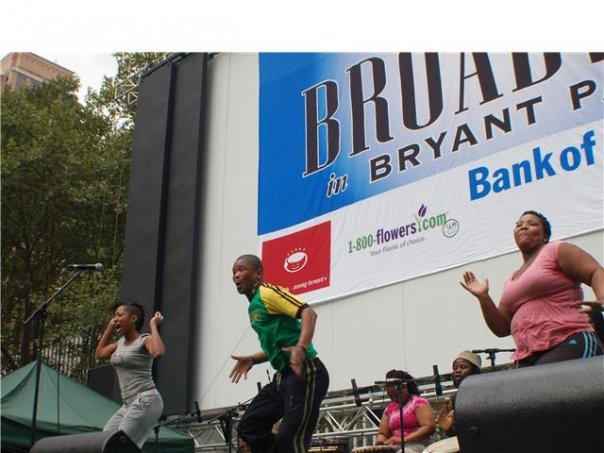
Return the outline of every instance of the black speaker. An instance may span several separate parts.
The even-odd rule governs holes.
[[[47,437],[36,442],[29,453],[141,453],[141,451],[135,443],[122,431],[116,432],[97,432],[81,434]]]
[[[112,365],[105,365],[89,369],[87,379],[87,386],[93,390],[114,401],[121,405],[122,403],[120,388],[116,373]]]
[[[572,360],[520,369],[510,370],[470,376],[463,381],[458,391],[455,408],[456,425],[460,449],[463,453],[525,453],[545,452],[549,453],[604,452],[604,438],[602,431],[604,416],[604,356],[585,359]]]

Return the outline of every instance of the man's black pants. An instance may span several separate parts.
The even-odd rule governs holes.
[[[289,367],[282,372],[276,373],[273,381],[264,387],[252,401],[243,416],[238,426],[238,436],[251,447],[253,453],[302,453],[308,450],[318,419],[320,405],[327,391],[329,383],[329,376],[324,364],[317,358],[304,361],[303,371],[301,376],[296,375]],[[282,419],[276,435],[272,433],[273,424]]]

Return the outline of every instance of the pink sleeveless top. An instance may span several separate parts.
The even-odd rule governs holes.
[[[403,406],[403,412],[404,436],[407,436],[421,427],[417,419],[416,411],[419,407],[430,403],[424,398],[417,395],[411,395],[411,399]],[[389,417],[389,428],[392,436],[400,437],[400,415],[399,404],[396,402],[391,402],[386,408],[384,412]]]
[[[571,335],[579,332],[592,330],[586,316],[579,310],[578,303],[583,300],[583,292],[579,284],[565,275],[558,264],[558,252],[561,242],[557,241],[543,246],[538,255],[525,271],[517,278],[509,277],[505,283],[500,302],[502,308],[512,314],[511,323],[511,334],[515,342],[517,351],[512,355],[512,359],[521,360],[536,352],[550,349],[563,341]]]

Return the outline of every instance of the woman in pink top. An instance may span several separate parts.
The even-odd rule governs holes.
[[[422,442],[428,439],[435,430],[435,423],[432,406],[425,398],[421,397],[418,387],[411,375],[401,370],[390,370],[386,375],[386,392],[392,401],[386,408],[382,416],[376,441],[376,445],[392,445],[397,446],[401,444],[401,430],[398,388],[402,390],[403,412],[403,433],[406,453],[423,451],[425,446]]]
[[[514,231],[514,239],[523,257],[523,264],[505,282],[499,306],[495,305],[489,294],[488,280],[478,281],[472,272],[464,272],[461,285],[478,299],[485,321],[492,332],[500,338],[512,334],[517,350],[512,357],[517,361],[517,366],[522,367],[573,359],[602,355],[602,344],[596,336],[585,314],[580,309],[583,299],[582,283],[590,285],[596,296],[597,302],[586,302],[594,306],[601,306],[604,301],[604,270],[594,258],[580,248],[567,242],[554,241],[550,243],[551,227],[548,220],[541,214],[534,211],[525,211],[516,223]]]

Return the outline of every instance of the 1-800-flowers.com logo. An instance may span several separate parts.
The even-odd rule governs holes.
[[[448,219],[443,226],[443,233],[445,237],[450,238],[456,235],[459,230],[459,223],[457,220],[453,219]]]
[[[448,238],[454,237],[458,232],[460,227],[459,222],[455,219],[449,218],[446,213],[441,213],[433,215],[428,215],[428,207],[422,204],[418,210],[413,216],[415,221],[410,222],[404,225],[399,225],[393,228],[378,228],[375,233],[364,236],[348,242],[348,253],[356,252],[392,241],[403,240],[405,245],[418,243],[424,241],[424,236],[419,236],[420,233],[424,233],[430,230],[441,229],[443,235]]]
[[[428,230],[437,228],[442,226],[442,231],[444,236],[449,238],[455,236],[459,230],[459,222],[454,219],[448,218],[446,213],[442,213],[432,216],[427,216],[428,208],[423,203],[418,210],[417,215],[414,215],[417,227],[417,232],[427,231]]]
[[[435,229],[441,228],[444,236],[450,238],[456,235],[459,230],[459,221],[448,217],[446,213],[440,213],[433,215],[428,215],[428,207],[422,203],[416,214],[413,214],[415,221],[405,225],[399,226],[395,228],[381,228],[377,230],[376,235],[377,243],[380,244],[384,242],[388,242],[393,239],[400,239],[404,237],[409,237]]]

